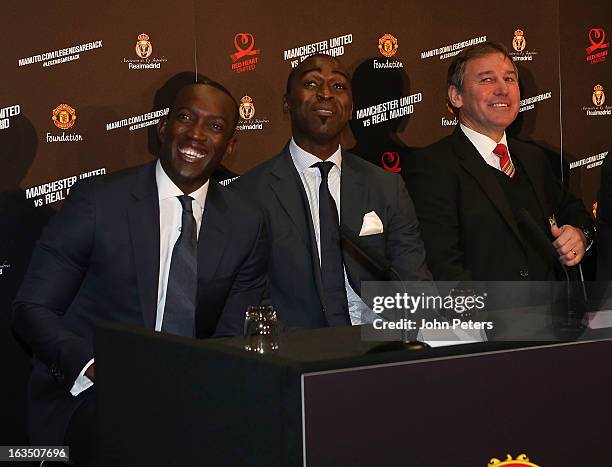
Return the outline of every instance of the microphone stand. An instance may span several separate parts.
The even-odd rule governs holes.
[[[339,228],[341,239],[349,245],[371,264],[384,274],[386,278],[398,281],[402,284],[403,291],[407,295],[407,290],[401,277],[397,271],[387,259],[383,257],[377,252],[364,245],[357,235],[349,229],[346,225],[342,224]],[[419,350],[431,347],[426,343],[415,339],[411,339],[409,331],[406,327],[402,330],[402,340],[382,344],[374,347],[371,351],[378,352],[383,351],[406,350]],[[404,309],[403,319],[408,323],[408,310]]]
[[[520,208],[519,213],[520,219],[542,247],[552,259],[554,265],[561,269],[565,278],[566,287],[565,294],[565,309],[564,318],[560,324],[558,330],[562,334],[574,333],[582,328],[581,323],[581,313],[577,310],[575,310],[572,301],[571,286],[571,282],[567,267],[559,262],[557,253],[549,240],[538,226],[529,213],[525,208]]]

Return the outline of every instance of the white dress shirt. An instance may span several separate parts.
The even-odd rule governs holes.
[[[160,262],[158,288],[157,310],[155,330],[160,331],[162,326],[166,297],[167,285],[173,248],[179,236],[182,223],[182,206],[177,197],[184,194],[172,181],[165,172],[158,161],[156,168],[156,178],[158,191],[160,218],[159,222],[160,230]],[[188,195],[193,198],[192,205],[193,214],[196,222],[196,230],[198,238],[201,225],[204,207],[209,185],[209,180],[203,186]]]
[[[319,188],[321,181],[321,174],[319,168],[310,166],[322,160],[299,147],[292,138],[289,145],[289,150],[294,164],[301,178],[308,200],[319,255],[319,262],[321,257],[320,240],[319,195]],[[344,266],[343,266],[346,290],[350,319],[353,326],[373,321],[374,314],[354,291],[350,285]],[[334,164],[328,175],[328,187],[335,202],[338,214],[340,220],[340,186],[342,157],[340,145],[335,153],[326,160]]]
[[[182,223],[182,206],[177,197],[184,194],[172,181],[164,171],[158,159],[155,172],[159,203],[160,255],[156,319],[155,330],[160,332],[163,320],[169,272],[173,248],[179,236]],[[201,225],[205,203],[209,185],[209,180],[203,186],[188,195],[193,198],[192,205],[193,214],[196,222],[196,230],[198,238]],[[74,397],[94,384],[85,374],[86,370],[95,362],[92,358],[85,366],[77,378],[70,392]]]
[[[505,132],[499,142],[496,142],[490,138],[467,127],[460,123],[460,127],[466,136],[475,147],[479,153],[488,165],[496,169],[501,171],[500,162],[500,157],[492,152],[498,144],[503,144],[507,147],[511,163],[512,161],[508,146]]]

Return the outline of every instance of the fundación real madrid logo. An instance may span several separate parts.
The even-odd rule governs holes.
[[[526,45],[526,39],[524,35],[524,32],[520,29],[518,29],[514,31],[514,37],[512,43],[514,50],[518,52],[522,52],[525,49]]]
[[[239,111],[240,119],[236,127],[237,131],[254,131],[263,130],[265,125],[266,125],[270,122],[265,118],[254,118],[256,111],[253,99],[249,95],[245,95],[240,99]]]
[[[514,32],[514,34],[512,42],[512,46],[514,50],[509,52],[508,55],[511,56],[513,61],[532,61],[534,56],[538,55],[538,52],[535,50],[526,50],[527,43],[525,33],[523,29],[517,28]]]
[[[52,119],[56,127],[65,130],[71,128],[75,124],[76,118],[76,110],[67,104],[63,103],[53,109],[52,114]]]
[[[506,459],[502,461],[496,458],[492,458],[488,463],[487,467],[540,467],[532,462],[531,463],[527,455],[521,454],[514,459],[508,453]]]
[[[135,46],[136,55],[142,59],[145,59],[151,56],[153,48],[148,35],[143,33],[138,36],[138,40]]]
[[[255,113],[255,107],[253,103],[253,99],[250,96],[246,95],[241,98],[241,102],[239,108],[239,114],[243,120],[250,120],[254,117]]]
[[[378,46],[380,53],[384,56],[388,58],[393,56],[397,52],[398,46],[398,40],[392,35],[387,33],[380,37],[378,42]]]
[[[603,90],[605,88],[599,84],[598,84],[594,86],[594,91],[592,95],[592,102],[598,107],[600,107],[604,105],[605,101],[605,94]]]

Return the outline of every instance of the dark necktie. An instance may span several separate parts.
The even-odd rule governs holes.
[[[339,220],[336,205],[328,187],[328,175],[334,164],[327,161],[314,164],[321,172],[321,182],[319,188],[320,247],[321,253],[321,277],[324,295],[324,310],[329,326],[350,324],[344,277],[343,263],[339,231]]]
[[[195,308],[197,284],[197,245],[196,224],[192,210],[192,198],[186,195],[178,196],[182,206],[182,221],[181,232],[175,244],[173,249],[166,291],[166,299],[162,327],[163,332],[185,336],[194,336]]]

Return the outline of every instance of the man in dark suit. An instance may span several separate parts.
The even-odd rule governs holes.
[[[161,145],[159,160],[101,178],[87,180],[76,185],[59,213],[53,218],[36,247],[27,275],[14,303],[14,329],[31,346],[35,359],[30,384],[30,440],[32,444],[70,445],[72,457],[81,465],[95,465],[95,416],[93,332],[97,322],[117,321],[179,335],[201,337],[241,333],[244,313],[247,305],[259,303],[265,283],[265,258],[268,248],[261,211],[247,205],[234,193],[208,179],[223,157],[232,152],[237,114],[237,102],[220,84],[209,81],[183,87],[178,93],[168,116],[161,119],[158,128]]]
[[[597,281],[612,281],[612,159],[608,154],[604,160],[601,171],[601,178],[597,210],[597,235],[598,239],[597,246]]]
[[[256,200],[264,211],[272,246],[268,267],[269,295],[283,322],[292,327],[319,327],[355,324],[371,321],[372,313],[360,298],[361,282],[381,277],[373,264],[349,246],[340,247],[339,223],[360,236],[360,242],[388,260],[404,280],[427,280],[431,277],[425,263],[425,255],[413,206],[401,178],[340,149],[341,135],[352,115],[352,95],[349,75],[337,59],[324,55],[313,55],[301,63],[289,74],[283,108],[290,114],[293,137],[280,154],[252,170],[230,186]]]
[[[487,42],[467,48],[455,57],[448,71],[448,99],[460,122],[453,134],[417,153],[408,169],[407,185],[413,197],[423,232],[429,266],[436,280],[549,280],[555,278],[557,261],[566,266],[576,266],[584,256],[592,222],[581,201],[566,190],[555,178],[543,151],[535,146],[507,137],[505,131],[518,115],[520,98],[517,69],[502,45]]]

